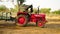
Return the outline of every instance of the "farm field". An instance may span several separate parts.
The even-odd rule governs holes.
[[[29,25],[25,27],[21,27],[14,25],[14,22],[8,21],[9,22],[4,21],[0,21],[0,34],[60,34],[60,15],[47,15],[46,18],[48,20],[48,24],[47,22],[45,28],[36,27],[34,23],[34,25],[27,24]]]

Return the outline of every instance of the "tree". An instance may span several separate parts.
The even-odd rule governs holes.
[[[2,5],[0,5],[0,11],[6,11],[6,6]]]
[[[9,10],[6,6],[2,5],[0,5],[0,12],[9,12]]]
[[[12,9],[14,8],[10,8],[10,12],[17,12],[16,8]]]
[[[55,14],[60,14],[60,10],[56,10],[51,13]]]
[[[50,13],[51,8],[41,8],[40,11],[42,13]]]
[[[24,2],[26,1],[24,0],[17,0],[17,2],[19,6]]]
[[[17,0],[18,6],[19,8],[20,6],[24,1],[25,3],[25,0]],[[20,11],[20,8],[17,9]]]

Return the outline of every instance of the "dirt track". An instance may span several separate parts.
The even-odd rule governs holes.
[[[60,34],[60,20],[54,20],[55,19],[51,20],[51,19],[48,19],[48,23],[46,25],[45,28],[40,28],[40,27],[37,27],[33,25],[33,26],[29,25],[27,27],[20,27],[10,23],[8,23],[6,22],[6,23],[5,22],[2,22],[2,24],[0,24],[0,34]],[[3,23],[5,23],[4,25]],[[1,23],[1,22],[0,22]]]
[[[33,26],[29,25],[27,27],[19,27],[19,26],[16,26],[14,24],[0,24],[0,34],[60,34],[60,24],[58,24],[58,22],[54,22],[57,23],[57,24],[55,24],[51,22],[46,24],[46,27],[44,28],[37,27],[33,25]],[[59,23],[60,23],[60,22]]]

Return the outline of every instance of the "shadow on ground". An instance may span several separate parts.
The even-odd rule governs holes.
[[[47,24],[46,23],[45,28],[60,28],[60,24]],[[16,25],[14,24],[0,24],[0,28],[6,28],[8,27],[11,28],[9,27],[16,28]],[[25,27],[39,27],[34,24],[29,24]],[[20,27],[19,25],[18,27]]]

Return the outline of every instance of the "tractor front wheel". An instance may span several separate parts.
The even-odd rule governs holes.
[[[43,22],[38,21],[37,24],[38,27],[44,28],[45,27],[45,23]]]

